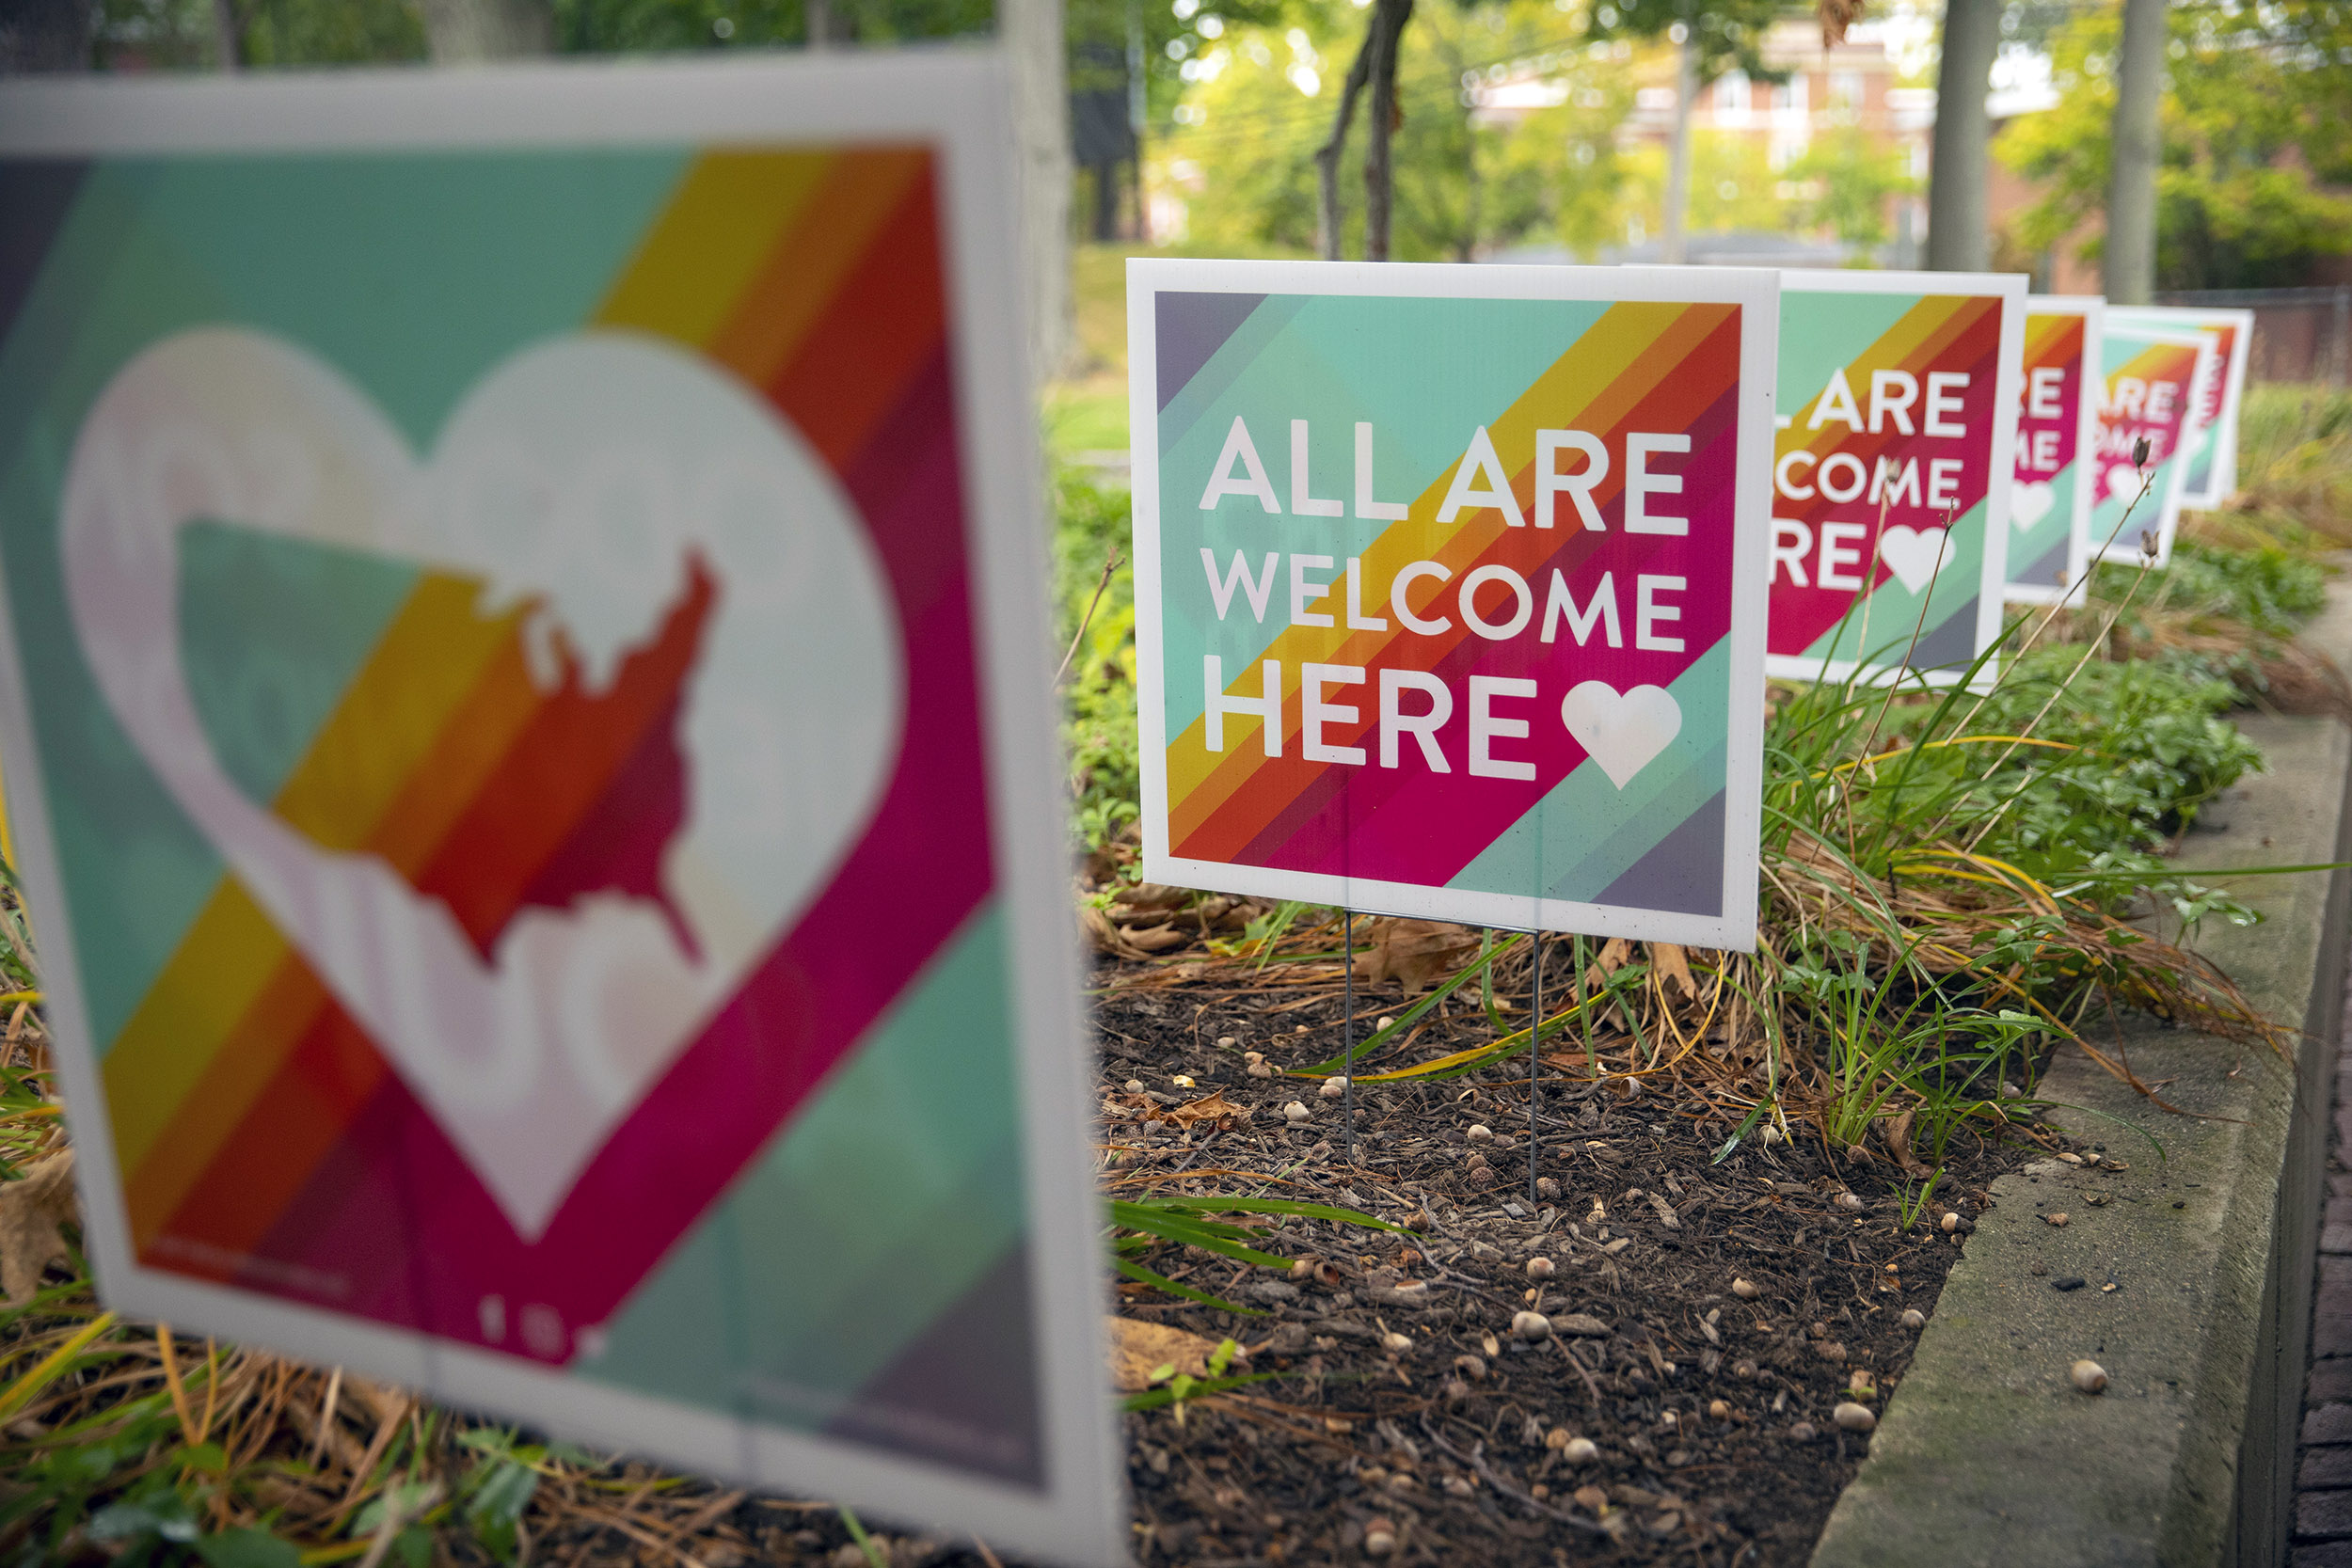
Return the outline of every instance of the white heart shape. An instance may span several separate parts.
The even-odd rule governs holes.
[[[1679,733],[1683,719],[1677,699],[1663,688],[1650,684],[1639,685],[1621,694],[1605,681],[1588,680],[1574,686],[1562,701],[1561,717],[1567,731],[1621,790],[1668,746]]]
[[[2048,481],[2012,481],[2011,519],[2014,528],[2021,532],[2027,531],[2050,513],[2057,500],[2055,486]]]
[[[1931,583],[1949,546],[1947,529],[1915,529],[1899,523],[1883,529],[1878,546],[1881,557],[1909,592],[1919,593]]]
[[[263,910],[436,1117],[521,1232],[536,1237],[612,1128],[831,876],[876,808],[898,747],[905,703],[900,637],[883,570],[850,502],[800,436],[732,377],[680,349],[637,334],[581,332],[525,349],[492,370],[453,411],[426,467],[367,397],[306,350],[264,334],[227,328],[186,332],[151,346],[116,375],[78,433],[67,479],[62,549],[72,623],[103,693],[142,757]],[[452,912],[373,853],[327,850],[243,793],[225,770],[193,705],[179,658],[179,532],[196,520],[224,522],[464,574],[490,583],[478,614],[534,594],[580,657],[584,689],[596,693],[684,593],[690,551],[716,578],[696,663],[681,684],[676,742],[687,763],[685,816],[661,852],[660,884],[693,939],[684,946],[660,907],[610,891],[516,911],[485,963]]]
[[[2112,499],[2129,502],[2139,493],[2143,481],[2141,474],[2130,464],[2124,463],[2110,467],[2106,475],[2106,485]]]

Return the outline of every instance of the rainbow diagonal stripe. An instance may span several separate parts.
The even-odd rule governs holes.
[[[2076,312],[2034,310],[2026,317],[2021,387],[2024,390],[2014,470],[2020,484],[2047,484],[2053,499],[2047,512],[2030,527],[2012,532],[2005,571],[2008,582],[2025,591],[2017,596],[2042,598],[2056,594],[2078,574],[2074,546],[2077,467],[2089,455],[2076,450],[2080,442],[2082,400],[2088,393],[2088,318]],[[2037,417],[2034,411],[2038,372],[2044,381],[2055,372],[2059,411],[2056,416]],[[2042,454],[2052,459],[2046,466],[2038,460]]]

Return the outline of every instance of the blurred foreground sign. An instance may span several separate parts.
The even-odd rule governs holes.
[[[1003,82],[993,61],[973,55],[910,61],[12,87],[0,103],[0,486],[1,723],[103,1292],[113,1307],[341,1364],[578,1437],[767,1486],[852,1501],[1042,1556],[1104,1561],[1124,1545],[1096,1330],[1104,1259],[1084,1146],[1028,469]]]
[[[1793,270],[1783,275],[1771,590],[1770,672],[1778,678],[1832,679],[1906,668],[1933,682],[1957,680],[2000,633],[2026,280],[2022,276]]]
[[[1744,948],[1753,943],[1761,755],[1763,583],[1776,278],[1761,272],[1132,261],[1128,278],[1146,874],[1152,880],[1449,920]]]

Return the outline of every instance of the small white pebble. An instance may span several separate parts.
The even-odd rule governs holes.
[[[1275,1074],[1275,1069],[1263,1061],[1250,1063],[1246,1069],[1248,1076],[1260,1079],[1271,1079]]]
[[[1923,1327],[1927,1320],[1925,1314],[1917,1308],[1908,1308],[1902,1315],[1900,1321],[1903,1327],[1915,1330]]]
[[[1865,1405],[1850,1402],[1837,1403],[1833,1412],[1833,1420],[1841,1429],[1855,1433],[1869,1433],[1878,1423],[1878,1417]]]
[[[1300,1101],[1295,1101],[1284,1106],[1283,1115],[1287,1120],[1294,1123],[1302,1123],[1311,1119],[1311,1113],[1307,1105]]]
[[[1320,1098],[1329,1100],[1343,1099],[1346,1092],[1346,1080],[1339,1075],[1328,1077],[1319,1089]]]
[[[1304,1279],[1313,1276],[1315,1266],[1311,1260],[1301,1259],[1294,1261],[1290,1268],[1290,1276],[1295,1279]]]
[[[1564,1460],[1572,1465],[1583,1465],[1595,1462],[1600,1455],[1597,1446],[1590,1438],[1577,1437],[1568,1441],[1561,1451]]]
[[[1731,1284],[1732,1292],[1742,1300],[1754,1300],[1761,1295],[1760,1288],[1753,1282],[1743,1277],[1736,1277]]]
[[[1851,1192],[1840,1192],[1835,1200],[1837,1207],[1850,1212],[1858,1212],[1866,1207],[1865,1201],[1858,1196]]]
[[[1545,1315],[1531,1311],[1520,1311],[1514,1316],[1511,1326],[1513,1336],[1524,1341],[1534,1342],[1549,1338],[1552,1324]]]
[[[2108,1384],[2108,1373],[2093,1360],[2082,1359],[2074,1363],[2070,1374],[2074,1386],[2088,1394],[2099,1394]]]
[[[1529,1259],[1525,1266],[1525,1273],[1530,1279],[1540,1280],[1551,1278],[1557,1271],[1553,1260],[1547,1257],[1538,1256]]]
[[[1477,1355],[1462,1354],[1455,1357],[1454,1364],[1455,1370],[1471,1381],[1480,1381],[1486,1377],[1487,1370],[1486,1361]]]
[[[1946,1212],[1940,1221],[1940,1228],[1947,1233],[1956,1232],[1963,1217],[1956,1212]]]
[[[1132,1094],[1141,1094],[1146,1092],[1146,1085],[1140,1079],[1131,1079],[1126,1082],[1125,1092]]]
[[[1467,1129],[1467,1136],[1469,1141],[1474,1144],[1482,1144],[1490,1143],[1495,1135],[1489,1128],[1482,1124],[1474,1124]]]
[[[1731,1415],[1731,1409],[1726,1401],[1717,1399],[1709,1402],[1708,1414],[1710,1419],[1718,1421],[1727,1421]]]
[[[1179,1074],[1173,1076],[1171,1080],[1173,1086],[1186,1088],[1196,1087],[1196,1082],[1190,1075]]]
[[[1231,1036],[1223,1036],[1218,1038],[1217,1044],[1220,1049],[1231,1049],[1237,1045],[1237,1037]]]
[[[1364,1538],[1363,1549],[1368,1557],[1384,1558],[1390,1556],[1396,1549],[1396,1538],[1392,1527],[1386,1526],[1385,1522],[1379,1522],[1372,1528],[1368,1529]]]
[[[1303,1023],[1295,1026],[1294,1033],[1299,1035],[1305,1035],[1309,1033],[1309,1026]]]
[[[1554,1427],[1545,1434],[1545,1448],[1555,1452],[1565,1449],[1571,1440],[1571,1433],[1564,1427]]]
[[[1376,1028],[1386,1029],[1393,1026],[1395,1021],[1392,1016],[1383,1015],[1376,1021]]]
[[[1391,1331],[1385,1335],[1382,1341],[1385,1350],[1391,1354],[1402,1354],[1413,1349],[1414,1342],[1410,1336]]]
[[[1782,1141],[1782,1134],[1777,1127],[1769,1123],[1762,1130],[1759,1141],[1767,1147],[1777,1145]]]

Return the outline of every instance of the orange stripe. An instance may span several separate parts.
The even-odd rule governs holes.
[[[853,271],[866,260],[874,239],[904,203],[908,190],[928,169],[929,152],[916,150],[858,150],[840,155],[719,332],[711,339],[707,352],[755,386],[766,387],[798,352]]]
[[[832,467],[840,469],[862,449],[868,435],[896,406],[923,361],[937,350],[945,335],[945,283],[941,272],[935,193],[927,162],[908,185],[888,221],[787,366],[768,383],[771,394]]]
[[[326,1002],[301,1036],[296,1048],[222,1140],[219,1150],[170,1217],[164,1234],[195,1240],[237,1255],[254,1252],[341,1140],[344,1130],[386,1079],[389,1070],[369,1038],[338,1006]]]

